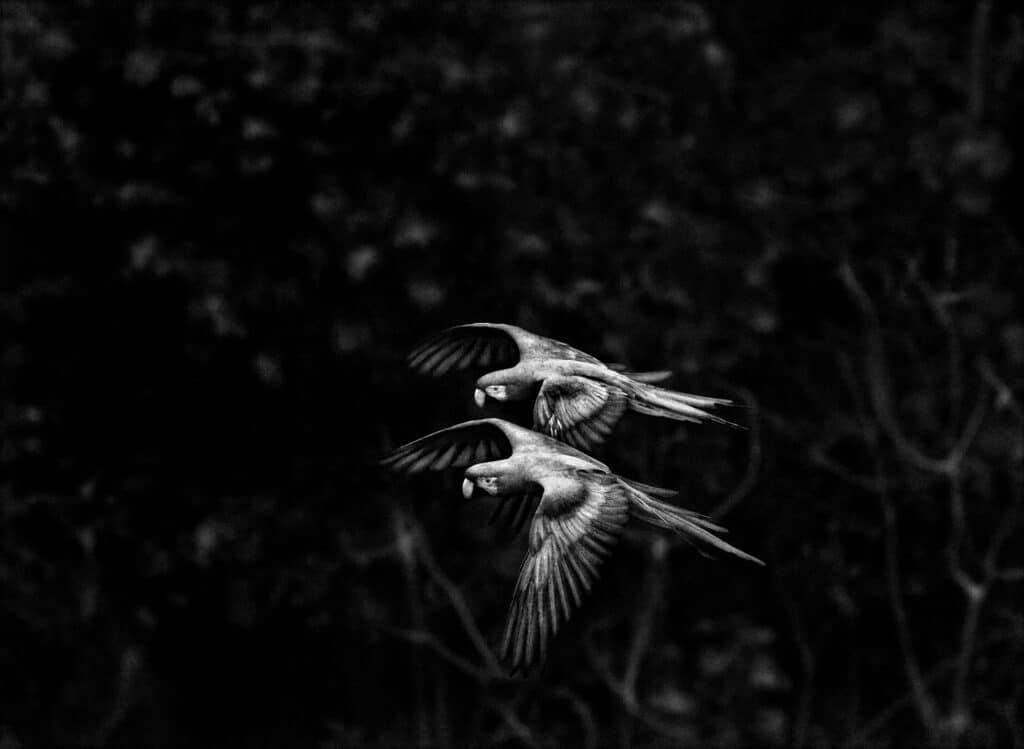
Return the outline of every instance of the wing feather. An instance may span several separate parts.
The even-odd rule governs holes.
[[[613,476],[599,471],[574,471],[542,480],[543,496],[531,526],[529,552],[521,567],[502,643],[502,655],[514,672],[528,669],[544,661],[550,640],[580,604],[584,594],[596,581],[601,563],[611,550],[628,518],[628,497],[625,490]]]
[[[513,453],[513,446],[509,435],[502,426],[500,420],[482,419],[463,423],[443,429],[398,447],[380,461],[382,466],[395,472],[413,474],[429,470],[438,471],[450,468],[463,468],[476,463],[507,458]]]
[[[489,360],[489,354],[488,339],[484,336],[474,341],[467,348],[463,358],[457,363],[460,369],[468,368],[474,361],[478,362],[481,366],[486,366],[488,362],[482,361],[485,357]]]
[[[513,366],[519,361],[522,354],[521,345],[509,328],[483,323],[476,323],[449,328],[419,343],[408,356],[408,363],[411,368],[424,375],[438,376],[475,367],[497,367],[501,368]]]
[[[550,376],[544,382],[537,397],[534,410],[534,428],[580,449],[588,449],[604,442],[628,406],[627,396],[621,389],[587,377],[575,376]]]

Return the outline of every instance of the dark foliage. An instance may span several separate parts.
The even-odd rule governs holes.
[[[1019,507],[1024,489],[1024,358],[1021,135],[1024,131],[1024,14],[1010,2],[915,0],[899,3],[457,3],[0,2],[0,746],[429,746],[1024,744],[1024,564]],[[455,480],[393,481],[374,462],[393,445],[473,414],[469,381],[423,382],[404,368],[403,356],[421,336],[471,319],[513,322],[634,368],[674,368],[680,389],[740,399],[749,432],[628,419],[604,455],[622,474],[682,490],[686,505],[724,520],[733,542],[769,562],[760,570],[646,532],[630,531],[539,678],[506,681],[492,658],[523,549],[486,524],[492,506],[461,501]]]

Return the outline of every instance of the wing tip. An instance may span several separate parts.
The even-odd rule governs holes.
[[[745,552],[741,552],[741,558],[754,563],[762,567],[767,567],[766,562],[752,555]]]
[[[402,455],[397,450],[389,453],[381,457],[376,461],[376,465],[381,468],[392,470],[401,459]]]

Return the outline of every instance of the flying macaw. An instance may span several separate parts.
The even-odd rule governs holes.
[[[472,367],[497,367],[477,380],[474,397],[478,407],[489,397],[499,401],[529,399],[535,386],[540,385],[533,408],[534,428],[578,448],[587,449],[603,443],[626,410],[687,422],[711,421],[726,424],[732,423],[703,409],[733,404],[728,400],[678,392],[651,384],[671,376],[669,371],[643,372],[620,371],[565,343],[529,332],[513,325],[486,323],[473,323],[450,328],[420,343],[408,356],[409,365],[421,374],[438,376]]]
[[[758,564],[764,563],[713,535],[724,530],[702,516],[657,499],[673,496],[675,492],[646,485],[613,474],[607,465],[555,439],[501,419],[485,418],[448,427],[399,447],[381,461],[383,467],[406,474],[464,468],[463,495],[469,500],[477,490],[510,502],[529,503],[539,500],[530,525],[528,552],[520,570],[501,645],[502,657],[514,674],[544,661],[548,644],[596,580],[599,565],[609,553],[630,518],[655,527],[671,530]]]

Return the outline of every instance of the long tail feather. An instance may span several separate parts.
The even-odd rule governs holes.
[[[697,513],[680,508],[660,501],[643,492],[630,487],[631,505],[631,515],[635,518],[655,527],[671,530],[684,536],[695,538],[716,548],[760,565],[764,564],[761,560],[729,544],[713,534],[725,532],[725,529]]]
[[[731,401],[681,393],[647,384],[639,384],[633,391],[629,405],[631,409],[640,413],[681,421],[700,423],[706,421],[742,428],[743,427],[705,410],[720,405],[731,405]]]
[[[731,406],[735,405],[732,400],[692,394],[665,388],[657,388],[660,394],[669,399],[678,401],[692,406],[696,406],[705,408],[719,406]]]
[[[630,487],[641,492],[648,494],[655,497],[666,498],[671,498],[679,495],[678,491],[646,484],[630,479],[620,477],[620,479]]]
[[[620,373],[635,381],[645,383],[654,383],[661,382],[670,378],[674,373],[670,370],[644,371],[640,372],[624,370]]]

